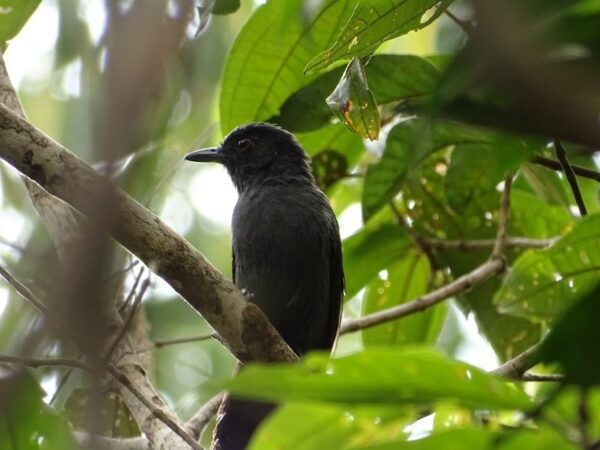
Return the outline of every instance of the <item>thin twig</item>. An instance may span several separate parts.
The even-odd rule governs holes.
[[[115,338],[105,356],[105,360],[109,361],[112,355],[112,354],[123,337],[125,335],[131,324],[138,307],[141,302],[144,295],[146,291],[150,285],[152,272],[150,272],[140,287],[139,291],[134,299],[128,315],[117,337]]]
[[[562,374],[532,374],[527,372],[522,375],[521,380],[529,382],[564,382],[566,377]]]
[[[571,165],[573,172],[578,176],[600,182],[600,172],[580,166],[576,165]],[[562,166],[560,162],[552,159],[540,156],[535,156],[531,161],[532,163],[546,167],[556,171],[561,171],[563,170]]]
[[[219,393],[207,401],[194,415],[186,424],[186,428],[194,438],[199,439],[202,433],[214,415],[216,415],[224,397],[224,393]]]
[[[78,368],[90,372],[94,372],[93,368],[79,359],[71,358],[35,358],[0,354],[0,363],[5,364],[14,364],[33,368],[46,367],[61,367]]]
[[[152,342],[152,346],[138,349],[135,353],[142,353],[152,351],[152,350],[172,345],[196,342],[212,339],[219,340],[218,334],[214,333],[195,336],[174,339],[168,340],[159,340]]]
[[[467,34],[471,33],[472,28],[472,24],[459,18],[450,11],[447,9],[444,11],[447,16],[457,25]]]
[[[564,148],[559,140],[554,140],[555,152],[571,189],[580,213],[582,217],[587,215],[587,210],[579,187],[577,181],[576,175],[567,158],[565,149]]]
[[[119,312],[122,313],[123,311],[127,306],[133,297],[136,291],[138,285],[142,277],[143,273],[145,269],[143,266],[138,273],[134,281],[134,283],[129,292],[127,296],[119,307]]]
[[[466,252],[491,248],[495,245],[496,239],[451,240],[432,238],[423,238],[422,243],[434,250],[454,250]],[[548,247],[554,244],[558,238],[544,239],[537,239],[522,237],[507,237],[505,243],[505,248],[517,247],[518,248],[543,248]]]
[[[340,328],[340,334],[349,333],[390,321],[424,310],[469,289],[478,284],[502,272],[505,267],[504,261],[497,259],[490,259],[472,271],[441,287],[409,302],[405,303],[355,319],[350,319],[343,322]]]
[[[158,408],[140,392],[138,388],[132,384],[128,377],[111,364],[107,364],[107,369],[113,378],[127,388],[134,396],[150,410],[152,414],[171,429],[195,450],[204,450],[190,434],[179,425],[167,414],[162,409]]]
[[[25,286],[11,275],[4,267],[0,266],[0,274],[19,294],[33,305],[40,312],[49,317],[50,312],[45,304],[34,296],[32,292]]]

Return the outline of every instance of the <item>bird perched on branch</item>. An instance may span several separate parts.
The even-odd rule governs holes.
[[[311,171],[309,158],[292,134],[274,125],[263,123],[256,123],[237,128],[228,135],[219,147],[194,151],[186,156],[187,161],[218,162],[225,166],[239,194],[232,220],[233,282],[246,294],[248,299],[258,305],[291,348],[300,356],[313,349],[331,349],[335,340],[339,324],[344,284],[341,247],[337,221],[325,195],[318,188]],[[215,430],[214,448],[218,450],[240,450],[246,447],[255,429],[274,407],[270,404],[232,399],[226,399],[221,407],[220,419]]]

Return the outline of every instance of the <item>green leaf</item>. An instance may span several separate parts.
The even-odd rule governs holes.
[[[421,439],[406,441],[394,441],[384,444],[370,446],[350,447],[351,450],[409,450],[460,450],[464,449],[475,450],[577,450],[577,446],[569,442],[555,430],[542,424],[537,429],[526,429],[509,432],[502,432],[483,429],[457,429],[439,432]]]
[[[597,321],[600,316],[600,283],[597,283],[594,289],[587,293],[584,298],[571,307],[556,324],[545,341],[540,352],[543,361],[560,363],[564,371],[567,383],[572,383],[587,387],[600,384],[600,362],[597,345],[600,340],[600,328]]]
[[[403,258],[387,268],[387,273],[382,277],[378,277],[370,283],[364,301],[364,315],[372,313],[404,303],[426,293],[428,288],[431,271],[428,259],[423,255],[411,251]],[[429,343],[434,343],[441,328],[447,305],[444,303],[420,313],[363,330],[362,335],[365,347],[388,345],[399,345]]]
[[[600,276],[600,213],[582,219],[561,239],[548,249],[525,252],[516,262],[504,280],[502,287],[495,297],[495,301],[500,311],[543,321],[555,319],[593,286]]]
[[[447,122],[432,124],[425,120],[419,119],[413,119],[398,124],[391,131],[387,139],[386,146],[382,159],[376,164],[370,165],[366,175],[362,203],[364,221],[369,219],[381,208],[394,198],[409,173],[414,170],[430,155],[434,152],[450,145],[473,143],[491,143],[489,135],[474,129]]]
[[[286,1],[269,1],[257,9],[238,35],[228,56],[224,70],[220,100],[221,129],[225,133],[243,123],[265,120],[279,113],[280,107],[291,94],[312,81],[315,77],[306,77],[303,73],[303,67],[317,50],[328,45],[334,38],[333,31],[348,19],[354,3],[348,0],[330,0],[315,14],[309,15],[304,8],[304,2],[300,0],[288,0]]]
[[[0,42],[5,42],[16,36],[40,3],[40,0],[5,0],[1,2],[0,11]]]
[[[401,227],[391,224],[382,224],[377,226],[366,227],[343,241],[343,254],[346,285],[346,298],[350,299],[355,295],[383,269],[387,267],[393,262],[403,257],[406,252],[410,242],[405,232]]]
[[[311,73],[323,69],[338,60],[365,56],[373,52],[385,41],[425,27],[437,18],[453,0],[363,0],[359,4],[346,24],[333,45],[327,50],[314,57],[305,67],[305,73]]]
[[[359,58],[354,58],[348,65],[335,89],[326,99],[326,103],[332,111],[343,124],[349,129],[363,138],[367,138],[373,141],[378,139],[381,123],[378,107],[373,95],[368,86],[364,68]]]
[[[66,423],[54,411],[43,402],[43,393],[40,387],[33,377],[26,371],[3,374],[0,384],[0,391],[2,395],[3,403],[0,415],[0,448],[4,450],[47,450],[62,449],[67,450],[76,448]]]
[[[363,403],[380,404],[395,404],[399,402],[412,402],[420,404],[438,401],[453,401],[460,405],[475,408],[529,408],[531,403],[527,396],[503,380],[489,375],[477,368],[451,359],[436,352],[419,348],[396,350],[381,348],[368,350],[338,359],[330,359],[328,354],[314,353],[298,363],[288,364],[253,364],[244,368],[227,386],[231,393],[239,397],[277,401],[317,401],[347,404]]]
[[[312,170],[316,182],[320,189],[325,191],[333,184],[348,175],[348,163],[345,156],[333,150],[324,150],[313,157],[311,162]]]
[[[410,409],[404,406],[394,406],[387,411],[380,407],[374,408],[346,405],[303,403],[292,403],[282,405],[260,426],[251,442],[250,450],[307,450],[338,449],[345,448],[360,437],[367,435],[373,440],[378,432],[385,431],[387,437],[398,437],[404,434],[402,430],[408,423],[406,411]],[[390,433],[389,427],[395,425],[395,429]]]
[[[424,59],[413,55],[374,55],[364,67],[370,88],[378,105],[401,100],[418,98],[427,94],[433,89],[439,77],[439,73],[431,63]],[[274,122],[291,131],[311,131],[328,123],[332,116],[331,111],[324,100],[334,89],[344,71],[344,67],[337,67],[321,75],[311,83],[296,92],[286,100],[278,116],[270,118],[268,122]]]

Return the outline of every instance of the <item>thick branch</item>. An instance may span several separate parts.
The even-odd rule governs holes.
[[[94,206],[88,200],[95,193],[107,189],[112,191],[113,204],[113,222],[111,232],[114,238],[146,264],[155,266],[157,274],[164,279],[205,318],[218,333],[225,345],[242,361],[292,361],[297,357],[279,335],[259,308],[246,300],[241,292],[206,260],[203,255],[167,226],[157,217],[121,190],[112,185],[73,154],[45,135],[5,106],[0,104],[0,156],[20,171],[38,183],[49,192],[67,202],[86,215],[94,213]]]

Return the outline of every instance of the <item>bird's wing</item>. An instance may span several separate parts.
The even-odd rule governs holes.
[[[327,327],[327,345],[331,348],[335,341],[341,320],[342,305],[344,288],[345,281],[344,277],[342,255],[341,244],[337,230],[332,237],[332,244],[330,252],[329,267],[329,317]]]

